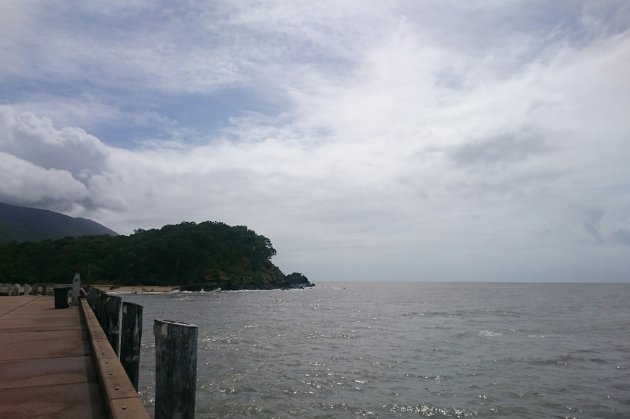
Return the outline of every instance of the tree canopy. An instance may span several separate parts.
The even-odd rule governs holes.
[[[224,289],[261,288],[275,288],[294,285],[295,281],[288,279],[270,260],[276,253],[269,239],[243,226],[232,226],[219,222],[208,222],[197,223],[188,222],[147,230],[139,229],[129,236],[85,236],[35,242],[13,242],[0,244],[0,282],[67,282],[74,272],[79,272],[87,281],[95,283],[163,285],[179,285],[185,288],[220,288]]]

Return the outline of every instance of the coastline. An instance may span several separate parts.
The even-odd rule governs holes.
[[[115,294],[134,294],[161,293],[168,293],[174,291],[178,291],[180,287],[175,285],[165,286],[134,285],[123,285],[101,284],[93,284],[92,287],[108,293]]]

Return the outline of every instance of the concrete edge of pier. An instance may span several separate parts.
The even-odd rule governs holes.
[[[110,419],[149,419],[150,417],[109,342],[94,313],[85,299],[81,299],[81,309],[88,331],[89,339],[94,358],[96,372],[101,386],[102,393]]]

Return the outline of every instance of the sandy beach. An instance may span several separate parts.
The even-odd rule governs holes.
[[[114,294],[122,294],[145,293],[165,293],[180,289],[179,286],[149,286],[141,285],[129,286],[125,285],[121,286],[117,285],[97,284],[92,286],[102,291]]]

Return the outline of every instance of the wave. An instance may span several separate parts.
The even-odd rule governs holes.
[[[478,332],[478,335],[486,337],[491,337],[502,336],[503,334],[499,332],[495,332],[488,330],[482,330]]]

